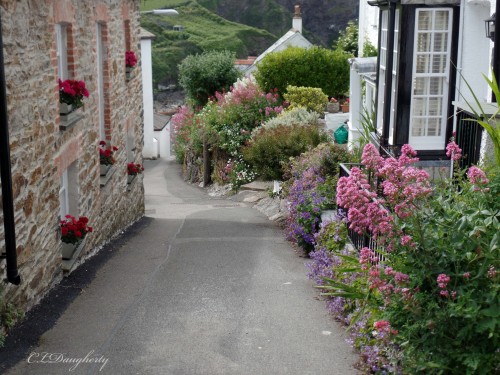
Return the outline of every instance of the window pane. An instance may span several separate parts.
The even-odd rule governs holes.
[[[448,30],[448,25],[449,13],[450,12],[442,10],[444,11],[436,11],[435,14],[435,19],[434,30]]]
[[[436,52],[445,52],[447,49],[448,37],[448,33],[435,33],[434,36],[434,46],[433,51]]]
[[[428,78],[421,77],[417,77],[414,81],[414,95],[422,95],[426,94],[427,90],[426,91],[427,86]]]
[[[433,56],[432,71],[432,73],[444,73],[446,68],[446,63],[447,55],[445,54],[437,54]]]
[[[427,33],[420,33],[417,38],[417,52],[424,52],[429,51],[430,47],[431,38],[431,34]]]
[[[417,55],[416,60],[416,72],[419,73],[428,73],[429,71],[429,64],[430,56],[428,55]]]
[[[441,130],[441,118],[435,117],[433,117],[428,119],[427,135],[430,136],[440,136]]]
[[[430,11],[420,11],[419,13],[418,26],[418,30],[430,30],[431,28],[431,19],[430,15],[431,15]]]
[[[424,136],[425,134],[425,119],[419,118],[415,118],[413,119],[412,128],[412,136]]]
[[[429,94],[432,95],[442,95],[443,93],[443,87],[444,81],[443,83],[443,78],[439,77],[431,77],[430,80],[430,87]]]
[[[424,98],[417,98],[419,99],[415,99],[413,103],[414,108],[413,113],[414,116],[425,116],[426,114],[426,104],[427,100]]]
[[[429,98],[429,102],[428,113],[430,116],[440,116],[442,111],[442,98]]]

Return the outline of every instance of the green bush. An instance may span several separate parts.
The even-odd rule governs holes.
[[[262,88],[267,91],[277,88],[282,94],[288,85],[311,87],[321,88],[324,93],[329,97],[340,97],[345,95],[349,87],[349,67],[348,58],[353,56],[341,51],[333,51],[325,48],[317,47],[306,49],[298,47],[291,47],[282,51],[268,54],[264,58],[258,65],[258,70],[255,74],[257,81]]]
[[[192,100],[194,105],[201,106],[205,105],[208,101],[209,97],[213,96],[217,91],[227,91],[231,85],[239,78],[241,74],[234,66],[235,55],[228,51],[211,51],[189,56],[184,59],[179,66],[180,84],[185,90],[188,98]]]
[[[286,90],[287,91],[284,95],[285,100],[290,103],[290,109],[301,107],[305,108],[309,111],[320,113],[324,113],[326,104],[328,103],[328,97],[323,92],[320,88],[308,87],[300,87],[289,85]]]
[[[295,125],[319,125],[319,118],[318,113],[314,112],[310,112],[306,109],[302,107],[296,107],[291,109],[289,108],[278,115],[278,116],[271,119],[262,124],[262,127],[269,129],[274,128],[280,125],[290,126]]]
[[[328,141],[328,137],[317,125],[309,125],[307,126],[295,125],[290,126],[280,125],[272,129],[260,128],[253,135],[248,145],[243,148],[243,153],[244,159],[254,167],[259,177],[268,180],[281,180],[283,173],[283,167],[291,157],[295,157],[306,151],[315,147],[320,143]]]

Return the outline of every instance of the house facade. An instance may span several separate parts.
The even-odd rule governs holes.
[[[285,50],[289,47],[294,47],[309,48],[313,46],[311,42],[304,37],[302,33],[302,17],[301,10],[299,5],[295,5],[294,10],[294,14],[292,20],[292,28],[265,51],[254,59],[244,71],[243,69],[244,74],[248,76],[258,69],[258,63],[268,54]]]
[[[14,233],[4,231],[4,222],[9,221],[5,203],[0,213],[0,252],[5,256],[0,261],[0,270],[3,279],[9,265],[5,258],[12,260],[13,250],[17,256],[17,268],[20,278],[19,285],[5,284],[0,292],[6,300],[25,310],[35,304],[47,290],[93,251],[144,214],[144,192],[141,174],[128,183],[127,163],[142,163],[143,131],[143,104],[140,65],[136,65],[134,74],[126,74],[125,51],[133,51],[139,58],[139,2],[132,0],[102,0],[88,1],[66,0],[7,0],[0,3],[1,29],[3,40],[6,99],[7,123],[10,140],[8,147],[10,160]],[[86,216],[93,230],[73,253],[63,259],[60,220],[68,214],[77,217]],[[84,105],[68,115],[62,115],[58,80],[64,81],[69,79],[85,82],[90,97],[83,99]],[[101,172],[99,146],[102,141],[106,142],[105,148],[116,147],[113,165]],[[12,249],[5,237],[11,239],[14,234],[16,248]]]
[[[417,150],[421,159],[434,160],[446,159],[445,146],[455,132],[460,145],[466,148],[467,163],[474,163],[479,160],[480,150],[487,147],[486,135],[481,133],[481,129],[471,130],[473,123],[465,120],[471,115],[463,116],[464,111],[471,112],[465,101],[472,101],[472,91],[484,104],[490,101],[487,83],[482,74],[488,75],[492,64],[492,52],[493,42],[485,36],[485,20],[495,12],[495,3],[489,0],[380,0],[364,2],[359,7],[375,7],[379,10],[378,31],[378,60],[372,75],[376,77],[374,101],[377,141],[386,152],[396,154],[403,144],[408,143]],[[360,30],[367,29],[366,18],[360,19]],[[358,67],[364,65],[363,60],[357,60]]]

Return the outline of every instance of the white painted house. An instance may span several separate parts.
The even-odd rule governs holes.
[[[299,5],[296,5],[292,22],[292,28],[280,38],[272,45],[268,49],[258,56],[248,68],[244,72],[246,76],[252,73],[257,70],[257,65],[266,55],[270,53],[282,51],[289,47],[296,47],[309,48],[313,46],[302,34],[302,17],[300,7]]]
[[[157,145],[154,136],[154,118],[153,95],[152,64],[152,40],[156,36],[141,27],[140,32],[141,60],[142,75],[143,95],[144,127],[144,145],[142,154],[144,158],[157,158]]]
[[[462,112],[471,112],[463,98],[471,100],[472,96],[464,80],[468,82],[477,96],[486,103],[491,99],[487,84],[481,73],[488,74],[492,65],[499,71],[499,59],[492,57],[493,42],[485,36],[485,21],[495,12],[496,6],[492,0],[380,0],[367,2],[363,0],[360,5],[359,33],[366,37],[374,26],[369,6],[378,9],[378,47],[379,55],[373,72],[366,72],[367,60],[353,59],[351,66],[351,96],[351,111],[361,112],[364,104],[375,103],[377,135],[376,139],[382,148],[392,154],[397,154],[402,144],[409,143],[417,150],[422,160],[446,160],[445,148],[454,131],[457,135],[457,140],[467,157],[465,163],[476,163],[479,159],[480,149],[485,150],[487,146],[486,135],[471,121],[466,121],[471,115]],[[361,99],[361,84],[370,73],[376,80],[369,82],[376,89],[371,97]],[[359,122],[351,121],[351,135],[355,137]]]

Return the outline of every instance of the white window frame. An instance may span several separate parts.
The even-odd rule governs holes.
[[[56,52],[58,68],[58,78],[64,81],[64,80],[68,79],[68,63],[67,48],[68,44],[67,35],[67,25],[63,24],[55,24],[56,34]]]
[[[66,169],[63,173],[60,180],[59,200],[60,202],[60,216],[62,220],[68,213],[69,215],[69,198],[68,175],[68,170]]]
[[[422,8],[416,10],[415,17],[415,27],[412,76],[412,88],[409,131],[409,144],[413,146],[416,150],[439,150],[443,149],[446,142],[446,130],[448,115],[449,86],[452,45],[453,8]],[[446,53],[444,72],[438,73],[427,72],[423,73],[417,73],[417,55],[427,55],[431,57],[435,54],[437,55]],[[435,30],[434,26],[435,22],[435,14],[440,11],[449,12],[447,30]],[[447,43],[447,47],[445,51],[434,51],[434,33],[448,33]],[[418,29],[419,15],[424,12],[432,12],[430,30],[420,31]],[[430,38],[429,51],[417,52],[418,44],[418,36],[423,33],[427,33],[431,34]],[[433,98],[437,99],[442,98],[441,107],[441,111],[439,115],[429,116],[429,99]],[[430,78],[441,78],[442,90],[442,94],[430,95]],[[439,135],[428,135],[428,120],[440,118]],[[426,101],[425,110],[428,115],[415,116],[415,99],[424,99]],[[426,123],[423,135],[413,135],[413,125],[415,119],[423,119]],[[415,92],[417,78],[428,78],[426,85],[426,92],[417,95]]]
[[[385,81],[387,73],[386,68],[388,52],[387,49],[387,44],[389,37],[389,10],[382,10],[381,27],[381,41],[380,52],[379,83],[377,97],[378,97],[377,116],[377,132],[382,135],[383,129],[383,125],[385,121],[383,117],[384,113],[385,95]],[[397,90],[398,84],[398,77],[397,73],[399,64],[399,39],[400,35],[399,31],[400,17],[400,13],[399,9],[395,9],[395,16],[394,42],[393,51],[393,60],[392,77],[391,112],[389,122],[389,144],[393,144],[394,127],[396,116]]]
[[[102,24],[98,22],[96,24],[96,38],[97,72],[97,78],[98,100],[99,134],[101,140],[105,140],[105,118],[104,114],[105,110],[104,93],[104,45],[102,37]]]

